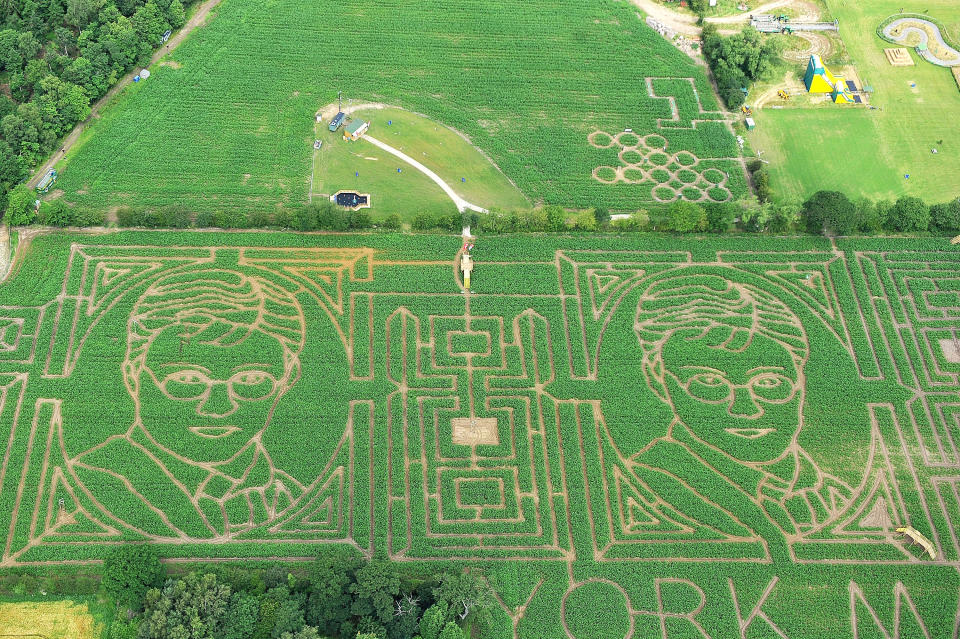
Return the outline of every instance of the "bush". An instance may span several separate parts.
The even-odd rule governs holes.
[[[169,228],[180,229],[189,227],[191,222],[189,211],[185,207],[179,206],[173,206],[166,209],[161,212],[161,216],[162,226]]]
[[[752,175],[756,192],[758,199],[761,203],[769,201],[771,196],[770,177],[769,172],[766,166],[761,165]]]
[[[132,216],[133,226],[149,228],[160,228],[162,221],[159,212],[151,209],[135,209]]]
[[[813,195],[802,205],[801,214],[808,231],[812,233],[823,233],[828,229],[842,235],[857,229],[859,225],[857,218],[857,208],[844,193],[836,191],[819,191]]]
[[[249,228],[264,228],[271,225],[271,216],[266,210],[257,209],[249,213],[247,217],[248,225]]]
[[[400,217],[397,213],[392,213],[385,218],[380,224],[382,228],[390,230],[399,230],[402,226],[402,222]]]
[[[135,226],[134,218],[135,214],[134,210],[130,207],[124,206],[118,208],[115,213],[118,226],[123,227],[131,227]]]
[[[105,591],[119,606],[138,610],[147,592],[152,588],[158,587],[163,583],[164,571],[155,550],[148,546],[134,546],[124,545],[114,550],[105,558],[102,586]]]
[[[931,219],[930,224],[933,229],[944,231],[956,231],[960,230],[960,198],[941,204],[937,204],[930,207],[930,213]]]
[[[104,211],[85,207],[75,206],[72,211],[75,225],[83,227],[99,226],[103,226],[105,222],[105,216]]]
[[[73,215],[71,210],[63,201],[58,199],[52,202],[42,204],[38,219],[41,224],[60,227],[65,227],[73,224]]]
[[[197,213],[195,218],[194,225],[197,228],[208,228],[213,226],[213,214],[208,211],[201,211]]]
[[[717,233],[728,232],[734,228],[740,210],[737,205],[730,202],[721,202],[719,203],[707,203],[703,206],[707,217],[707,230]]]
[[[612,228],[617,231],[642,231],[648,227],[650,220],[649,215],[644,209],[631,214],[629,218],[614,219],[611,223]]]
[[[24,185],[19,185],[10,192],[5,217],[9,225],[14,226],[25,226],[36,222],[35,198],[34,193]]]
[[[318,207],[318,215],[317,228],[321,230],[340,231],[346,231],[350,229],[350,212],[329,202],[323,202]]]
[[[896,202],[891,210],[888,222],[891,228],[903,232],[928,230],[931,220],[931,214],[930,209],[922,199],[910,196],[902,196]]]
[[[274,225],[282,229],[290,229],[295,227],[295,222],[296,218],[294,212],[287,209],[282,208],[277,210],[273,217]]]
[[[303,231],[312,231],[317,229],[317,212],[313,205],[308,205],[294,212],[293,226],[296,230]]]
[[[707,230],[708,222],[705,210],[699,205],[695,203],[681,200],[671,205],[668,213],[669,221],[669,228],[680,233],[697,232]]]
[[[361,230],[366,229],[370,229],[373,225],[372,219],[369,213],[365,210],[360,210],[349,213],[349,228]]]
[[[593,231],[597,230],[597,221],[592,210],[588,209],[577,213],[570,221],[570,228],[581,231]]]

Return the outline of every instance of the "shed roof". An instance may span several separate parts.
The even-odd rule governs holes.
[[[346,131],[350,134],[354,134],[358,131],[368,123],[362,120],[358,119],[352,122],[346,127]]]

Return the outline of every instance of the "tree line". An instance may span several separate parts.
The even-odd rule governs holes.
[[[477,571],[423,574],[400,564],[384,561],[366,561],[344,551],[325,555],[293,572],[289,565],[276,563],[264,569],[232,565],[211,565],[178,576],[168,575],[152,548],[142,546],[121,546],[105,559],[101,589],[118,606],[108,637],[114,639],[463,639],[472,630],[479,632],[490,625],[492,608],[497,605],[489,585]]]
[[[61,138],[89,115],[91,103],[101,97],[126,73],[137,66],[146,64],[167,30],[182,27],[186,18],[185,4],[192,0],[0,0],[0,165],[0,210],[6,208],[8,194],[13,187],[27,179],[32,170],[56,149]]]

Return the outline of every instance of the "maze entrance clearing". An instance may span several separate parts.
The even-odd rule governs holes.
[[[297,248],[267,246],[280,236],[236,235],[236,246],[207,247],[204,233],[181,235],[176,246],[156,246],[141,234],[36,237],[0,293],[0,435],[6,443],[0,474],[0,522],[3,569],[97,562],[117,543],[155,544],[171,558],[312,557],[329,545],[403,562],[465,562],[488,578],[498,597],[497,623],[503,637],[668,637],[678,623],[700,637],[725,637],[761,622],[779,637],[808,637],[793,600],[816,608],[828,625],[893,637],[888,608],[928,636],[955,636],[960,578],[960,258],[940,240],[718,239],[679,249],[664,239],[511,237],[475,242],[473,286],[465,291],[456,276],[458,237],[310,236]],[[930,539],[936,559],[906,543],[895,530],[909,525]],[[603,618],[592,617],[588,602],[598,597]],[[647,139],[648,149],[668,149],[667,140]],[[674,157],[687,170],[696,159]]]

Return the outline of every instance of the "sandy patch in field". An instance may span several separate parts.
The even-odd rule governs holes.
[[[88,611],[87,606],[70,601],[59,602],[36,602],[4,603],[0,604],[0,639],[6,639],[14,637],[39,637],[45,639],[92,639],[96,636],[94,620]]]
[[[175,69],[182,69],[182,64],[176,61],[171,60],[167,60],[160,63],[159,62],[159,66],[166,66]]]
[[[939,344],[945,358],[948,362],[957,364],[960,363],[960,342],[955,339],[947,338],[945,339],[940,339]]]

